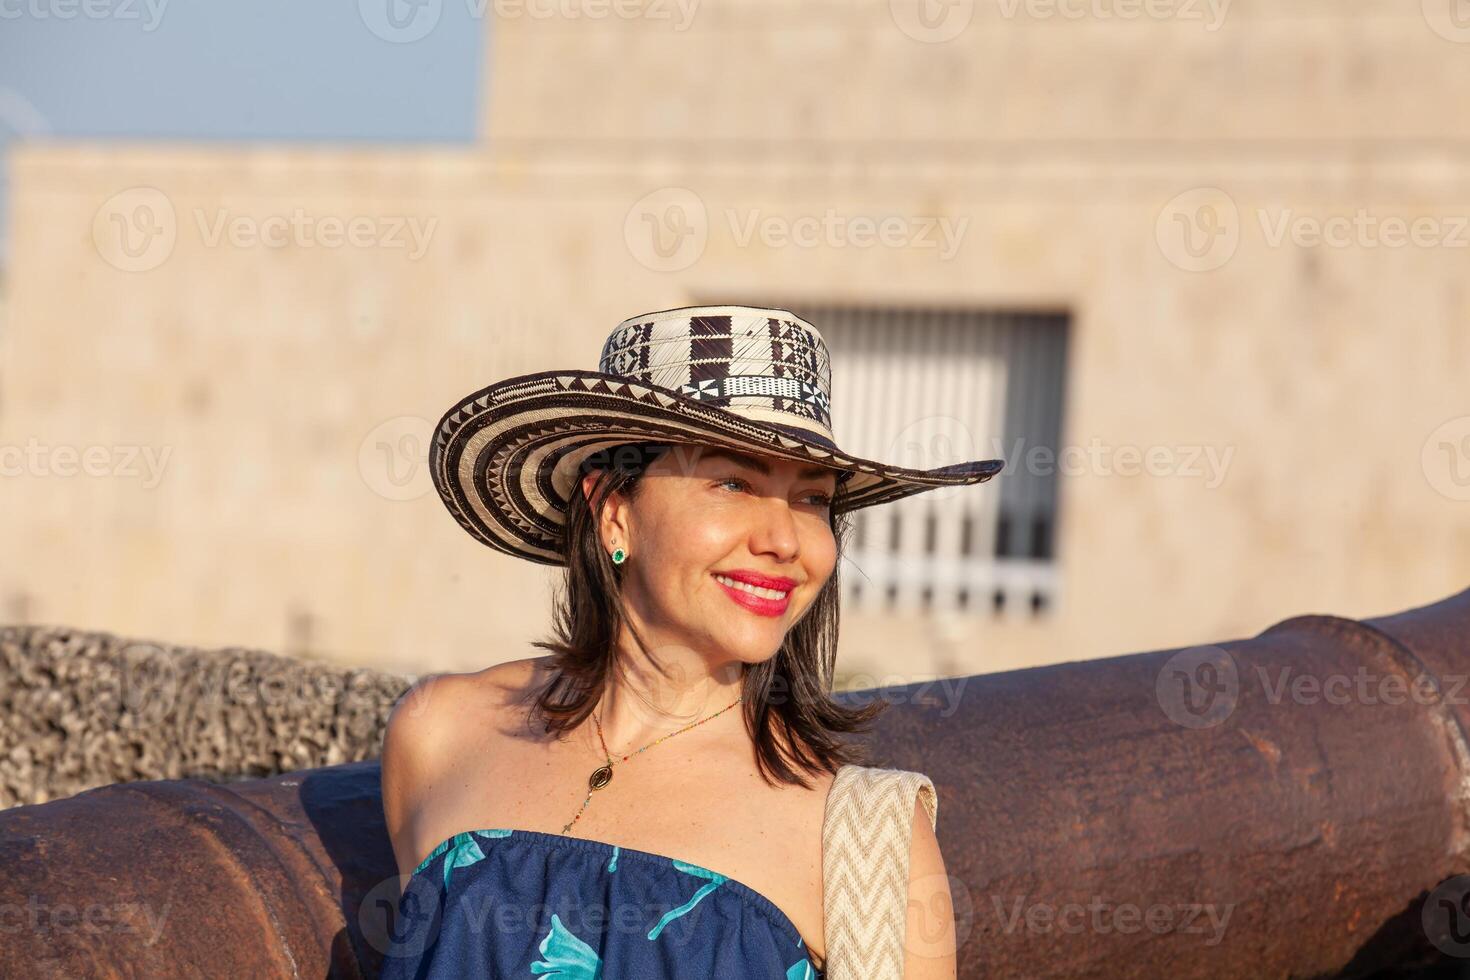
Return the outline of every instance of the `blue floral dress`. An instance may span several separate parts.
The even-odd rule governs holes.
[[[475,977],[568,980],[708,980],[712,978],[823,980],[807,954],[801,934],[777,905],[747,885],[711,870],[670,857],[591,840],[516,828],[460,832],[437,846],[412,873],[399,900],[381,975],[386,980]]]

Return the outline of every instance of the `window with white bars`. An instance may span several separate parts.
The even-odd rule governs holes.
[[[832,357],[834,434],[839,446],[862,457],[926,469],[973,459],[1004,458],[1007,466],[982,485],[939,489],[854,512],[852,537],[841,570],[845,604],[859,607],[952,612],[1019,618],[1045,615],[1056,603],[1057,466],[1070,318],[1062,313],[776,304],[813,322],[828,344]],[[1031,455],[1040,446],[1051,455]]]

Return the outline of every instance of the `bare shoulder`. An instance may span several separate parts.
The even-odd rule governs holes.
[[[430,674],[418,679],[398,698],[388,716],[381,752],[381,791],[385,822],[401,873],[408,873],[419,848],[420,818],[436,786],[453,773],[456,759],[462,758],[467,739],[496,728],[507,707],[521,700],[545,676],[548,658],[535,657],[506,662],[472,672]],[[487,725],[465,726],[467,717],[491,722]]]
[[[521,703],[544,683],[550,672],[549,657],[533,657],[504,662],[471,672],[431,674],[420,678],[400,696],[390,713],[384,740],[385,766],[391,749],[396,761],[411,759],[418,761],[432,747],[445,748],[444,744],[462,725],[465,710],[474,710],[478,717]]]

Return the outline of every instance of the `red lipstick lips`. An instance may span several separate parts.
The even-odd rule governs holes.
[[[781,598],[775,599],[762,596],[728,585],[717,578],[717,582],[730,598],[756,614],[770,617],[781,616],[788,608],[791,592],[798,583],[791,578],[767,575],[751,570],[735,570],[714,573],[719,576],[758,587],[787,593]]]

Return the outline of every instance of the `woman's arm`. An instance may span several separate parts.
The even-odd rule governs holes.
[[[910,878],[905,948],[904,980],[955,980],[957,969],[954,911],[948,877],[935,833],[922,802],[916,799],[911,843],[909,873]]]

